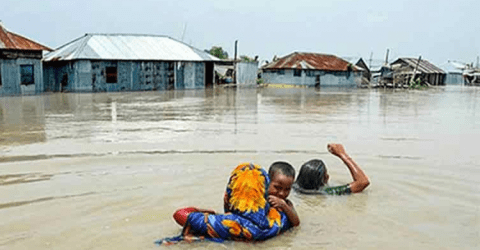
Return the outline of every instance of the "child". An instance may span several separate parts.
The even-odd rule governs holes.
[[[327,170],[323,161],[318,159],[314,159],[307,162],[302,165],[298,176],[293,186],[295,190],[305,194],[325,194],[338,195],[362,192],[370,183],[368,177],[353,159],[347,154],[342,144],[328,144],[327,148],[329,152],[338,157],[343,161],[349,170],[354,181],[345,185],[332,187],[328,187],[327,184],[329,177]]]
[[[290,192],[295,179],[295,170],[289,163],[283,162],[275,162],[269,167],[269,172],[270,182],[268,190],[268,201],[272,207],[285,213],[293,227],[299,226],[300,222],[298,216],[291,201],[287,199]]]

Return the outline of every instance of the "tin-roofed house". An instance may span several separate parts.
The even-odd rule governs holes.
[[[44,59],[45,91],[94,92],[163,90],[204,88],[214,85],[214,62],[219,59],[203,51],[166,36],[129,34],[87,34],[60,47],[54,51],[46,55]]]
[[[283,84],[292,85],[315,86],[357,86],[361,84],[362,72],[361,68],[354,65],[343,59],[333,55],[313,53],[308,53],[294,52],[284,57],[277,59],[272,62],[267,64],[262,67],[262,77],[264,82],[268,84]]]
[[[447,61],[446,63],[441,66],[441,69],[446,73],[445,82],[444,80],[445,85],[461,85],[465,84],[465,80],[463,76],[463,74],[467,68],[468,68],[466,64],[460,63],[453,61]]]
[[[421,80],[421,82],[431,85],[443,85],[446,77],[446,73],[444,71],[428,61],[420,58],[399,58],[390,65],[393,72],[393,86],[403,86],[411,84],[411,79],[417,80]]]
[[[345,59],[350,63],[362,69],[362,76],[361,84],[365,86],[369,85],[371,80],[372,75],[369,67],[362,57],[342,57]]]
[[[51,51],[51,49],[37,42],[25,37],[9,31],[0,23],[0,95],[10,95],[33,94],[43,92],[43,73],[41,60],[44,51]]]

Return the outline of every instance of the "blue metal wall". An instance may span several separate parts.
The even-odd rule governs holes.
[[[306,70],[302,70],[301,76],[294,76],[294,70],[290,69],[285,69],[283,74],[279,74],[277,70],[277,72],[271,72],[267,71],[262,73],[262,78],[264,79],[264,83],[277,84],[299,85],[306,86],[315,86],[316,82],[316,77],[319,76],[320,78],[320,86],[359,86],[361,83],[362,72],[334,72],[316,71],[307,76]]]
[[[461,73],[447,73],[445,81],[445,84],[452,85],[463,85],[465,81]]]
[[[255,85],[256,83],[257,76],[258,72],[258,62],[239,62],[236,64],[237,80],[237,84],[240,85]]]
[[[73,92],[101,92],[134,91],[164,90],[173,89],[192,89],[205,87],[205,62],[177,62],[155,61],[102,61],[78,60],[71,62],[51,62],[45,63],[45,91],[61,91],[63,90]],[[107,83],[106,67],[117,67],[117,83]],[[62,82],[67,85],[62,88]]]
[[[2,86],[1,84],[0,89],[0,96],[5,95],[26,95],[39,93],[43,92],[43,72],[41,60],[40,59],[20,58],[15,59],[0,59],[0,74]],[[26,85],[21,85],[21,79],[20,66],[23,65],[33,65],[34,84]]]

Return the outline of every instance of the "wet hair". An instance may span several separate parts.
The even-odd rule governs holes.
[[[307,162],[302,165],[299,173],[295,183],[297,185],[301,188],[309,190],[314,190],[318,189],[324,185],[323,181],[326,173],[326,167],[323,161],[318,159],[314,159]]]
[[[286,162],[278,161],[272,164],[269,169],[269,174],[270,178],[273,178],[274,175],[278,173],[280,173],[288,177],[293,177],[291,178],[295,179],[295,170],[293,167],[293,166]]]

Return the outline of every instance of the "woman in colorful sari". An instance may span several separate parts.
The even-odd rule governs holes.
[[[182,241],[187,241],[189,242],[206,239],[219,242],[224,240],[247,241],[259,241],[271,238],[289,229],[291,225],[285,213],[270,206],[267,200],[270,180],[269,176],[266,171],[259,166],[249,163],[245,163],[237,166],[230,176],[225,195],[225,214],[215,214],[215,211],[193,208],[178,209],[174,215],[175,220],[183,227],[182,234],[176,237],[163,239],[156,242],[158,244],[173,244]]]

